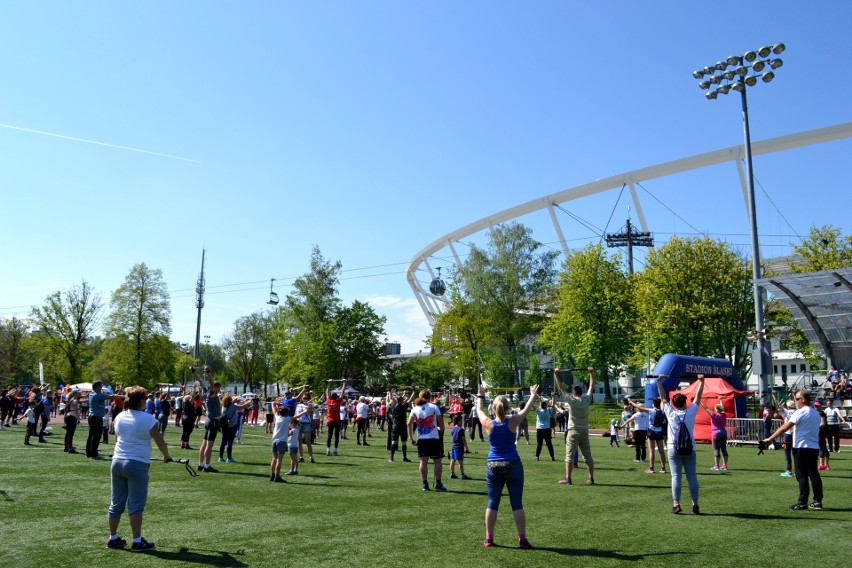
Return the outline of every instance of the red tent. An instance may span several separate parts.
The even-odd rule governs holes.
[[[712,410],[721,397],[727,418],[737,418],[734,400],[738,397],[747,396],[754,393],[750,391],[737,390],[722,378],[706,378],[701,400]],[[694,439],[711,442],[711,434],[710,415],[700,408],[696,417]],[[688,387],[668,393],[670,398],[676,391],[687,396],[688,406],[692,405],[700,381],[693,381]]]

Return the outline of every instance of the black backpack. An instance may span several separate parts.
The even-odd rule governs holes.
[[[665,428],[667,425],[667,419],[665,413],[659,409],[655,409],[655,413],[653,419],[652,425],[656,428]]]
[[[683,418],[681,418],[675,437],[675,441],[674,450],[676,455],[681,456],[690,456],[693,452],[693,447],[692,438]]]

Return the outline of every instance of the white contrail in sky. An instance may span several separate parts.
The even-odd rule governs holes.
[[[136,148],[70,136],[10,125],[0,123],[0,127],[13,130],[53,137],[68,140],[92,144],[96,145],[142,153],[167,158],[196,163],[202,163],[198,160],[192,159],[174,155],[152,151]]]

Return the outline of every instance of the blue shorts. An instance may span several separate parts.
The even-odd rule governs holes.
[[[127,506],[130,515],[140,514],[144,511],[147,500],[149,476],[149,463],[144,463],[139,461],[123,459],[113,459],[110,470],[111,476],[111,501],[108,511],[108,518],[113,519],[119,519]]]
[[[276,454],[282,454],[286,453],[288,448],[286,440],[280,440],[278,441],[273,441],[272,448],[272,452]]]
[[[298,455],[298,446],[289,446],[289,455],[293,456]]]
[[[307,423],[301,423],[300,421],[300,433],[303,434],[311,434],[312,430],[312,424],[311,422]]]
[[[464,460],[464,452],[463,448],[461,449],[452,448],[451,451],[451,460],[454,460],[458,462],[463,462]]]

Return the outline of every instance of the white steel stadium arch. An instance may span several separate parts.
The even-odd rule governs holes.
[[[431,281],[436,275],[429,263],[430,256],[444,249],[449,249],[458,267],[462,264],[453,244],[464,238],[503,223],[547,208],[564,253],[567,257],[570,252],[554,209],[556,205],[625,186],[629,188],[642,231],[647,232],[648,228],[635,185],[644,181],[733,161],[737,166],[745,203],[748,203],[747,184],[743,163],[745,149],[742,144],[635,170],[584,184],[540,197],[486,217],[458,229],[436,240],[418,252],[410,262],[406,275],[409,284],[430,325],[435,323],[434,314],[443,313],[443,307],[448,303],[445,298],[433,295],[416,277],[418,271],[424,265]],[[760,155],[852,137],[852,122],[840,124],[751,143],[753,155]]]

